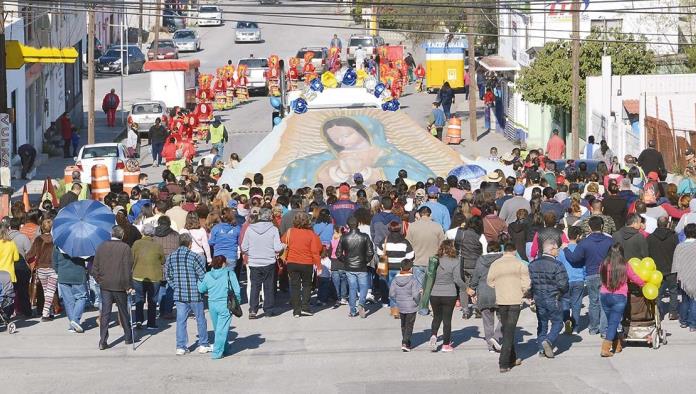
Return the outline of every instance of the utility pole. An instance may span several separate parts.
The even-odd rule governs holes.
[[[139,26],[138,33],[138,37],[137,44],[138,42],[138,47],[142,49],[142,41],[143,21],[143,0],[139,0],[139,5],[138,28]]]
[[[5,21],[4,2],[0,1],[0,113],[8,113],[7,92],[7,72],[6,63],[5,40]]]
[[[579,63],[580,43],[580,18],[580,4],[579,0],[573,0],[572,23],[572,52],[571,56],[572,66],[572,91],[571,114],[572,153],[571,157],[574,159],[579,159],[579,146],[580,142],[579,133],[579,121],[580,67]]]
[[[155,60],[158,52],[158,44],[159,36],[161,25],[162,14],[161,9],[161,0],[157,0],[156,8],[155,23],[155,27],[154,40],[152,50],[155,55],[154,58]]]
[[[477,126],[477,113],[476,109],[478,93],[477,92],[475,64],[475,39],[473,30],[475,25],[474,8],[466,8],[467,18],[467,41],[468,63],[468,70],[470,83],[469,86],[469,120],[470,136],[472,144],[478,140]]]
[[[87,141],[89,145],[95,143],[95,60],[94,56],[95,30],[95,25],[94,4],[91,4],[87,13],[88,23],[88,46],[87,55],[88,59],[87,63],[88,81],[88,132]]]

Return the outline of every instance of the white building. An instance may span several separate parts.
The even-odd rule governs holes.
[[[12,159],[17,153],[17,147],[26,142],[26,119],[25,115],[26,110],[25,91],[25,66],[17,70],[7,70],[7,103],[9,108],[13,109],[15,114],[14,119],[10,119],[12,124],[8,146],[2,146],[2,149],[7,149]],[[22,45],[24,42],[24,26],[23,19],[10,16],[5,23],[5,40],[18,40]]]
[[[590,0],[581,1],[580,26],[580,38],[586,38],[593,29],[608,31],[616,29],[625,33],[644,34],[650,48],[657,54],[676,54],[679,49],[680,22],[678,16],[668,12],[681,10],[670,7],[679,5],[678,0],[607,2],[594,3]],[[498,54],[503,58],[514,61],[522,67],[529,66],[538,50],[543,47],[546,42],[559,40],[567,40],[571,39],[572,23],[571,11],[572,0],[550,1],[535,3],[525,9],[517,2],[508,6],[501,2],[502,9],[499,15],[499,33]],[[565,130],[570,130],[569,114],[547,106],[531,104],[523,101],[520,94],[514,93],[514,81],[516,74],[508,78],[507,86],[501,86],[504,93],[503,100],[507,117],[506,135],[510,136],[524,134],[529,147],[544,147],[553,128],[558,128],[563,135]],[[581,137],[584,137],[584,117],[581,113]],[[642,14],[639,9],[649,9]],[[632,11],[623,13],[619,10]]]

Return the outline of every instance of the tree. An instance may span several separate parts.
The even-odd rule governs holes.
[[[529,67],[522,70],[516,84],[517,91],[522,94],[523,100],[534,103],[557,106],[567,110],[571,109],[571,95],[572,91],[571,76],[572,71],[570,45],[570,41],[554,41],[546,44]],[[580,75],[581,79],[580,94],[581,101],[585,98],[585,77],[601,75],[601,58],[603,54],[612,56],[612,71],[614,75],[642,75],[654,72],[656,66],[653,52],[646,47],[643,36],[637,39],[632,35],[615,31],[607,33],[595,31],[588,36],[588,40],[581,43],[580,60]]]

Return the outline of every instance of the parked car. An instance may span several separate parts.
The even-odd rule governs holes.
[[[104,48],[100,40],[96,37],[94,37],[94,57],[95,63],[103,54]],[[81,59],[82,63],[82,69],[85,74],[87,73],[88,51],[88,44],[89,43],[85,42],[82,47]],[[84,39],[87,40],[87,38]]]
[[[124,145],[117,143],[100,143],[94,144],[84,145],[80,150],[75,158],[76,166],[80,169],[81,175],[81,182],[91,184],[91,171],[92,167],[98,164],[107,166],[109,180],[112,185],[117,184],[123,184],[125,164],[127,159]]]
[[[219,26],[223,24],[222,17],[222,13],[221,9],[217,6],[213,5],[204,5],[198,8],[197,23],[198,26]]]
[[[313,51],[313,57],[311,61],[314,66],[317,73],[320,74],[327,71],[328,67],[327,63],[328,55],[328,48],[324,47],[303,47],[298,51],[296,56],[299,60],[299,64],[298,69],[301,75],[305,64],[304,57],[306,52]]]
[[[173,35],[172,39],[177,48],[180,52],[189,51],[199,51],[201,46],[200,39],[197,31],[190,29],[181,29],[176,31]]]
[[[255,22],[239,21],[236,26],[235,35],[235,42],[262,42],[261,31],[259,25]]]
[[[268,60],[264,58],[244,58],[239,60],[238,66],[243,64],[247,66],[247,70],[248,88],[250,93],[257,91],[262,91],[266,96],[268,93],[268,89],[266,81],[265,74],[268,69]]]
[[[157,41],[157,53],[155,53],[155,47],[154,42],[149,45],[147,54],[148,60],[178,59],[178,49],[175,43],[172,39],[161,39]]]
[[[107,50],[106,53],[99,58],[96,65],[96,71],[99,73],[120,73],[123,67],[127,73],[142,72],[145,61],[146,61],[145,56],[137,46],[133,45],[130,45],[125,47],[113,47]],[[124,62],[127,66],[123,66]]]
[[[375,55],[379,46],[385,45],[383,38],[379,36],[351,34],[349,41],[349,44],[347,48],[347,60],[350,65],[354,67],[355,59],[355,52],[360,45],[366,51],[367,55]]]
[[[164,9],[163,15],[162,26],[170,32],[170,33],[180,29],[185,29],[186,25],[184,17],[179,11],[174,10],[170,8]]]
[[[154,125],[156,119],[158,118],[162,119],[163,116],[167,115],[167,108],[165,103],[161,101],[151,100],[140,100],[142,101],[137,101],[131,106],[131,110],[127,120],[129,125],[137,122],[138,128],[138,132],[141,136],[147,134],[151,126]]]

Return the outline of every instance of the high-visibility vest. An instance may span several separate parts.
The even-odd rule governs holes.
[[[224,134],[224,125],[220,124],[218,127],[210,126],[210,142],[214,144],[222,141]]]

